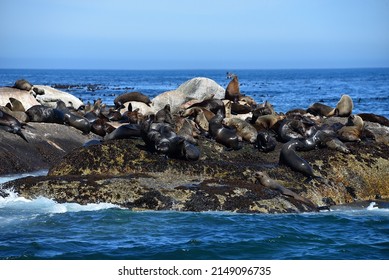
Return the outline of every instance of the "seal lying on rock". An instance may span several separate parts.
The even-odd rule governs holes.
[[[219,112],[210,120],[209,125],[209,130],[210,134],[216,141],[217,142],[225,146],[226,146],[227,150],[237,150],[241,148],[240,142],[235,130],[233,129],[227,128],[222,125],[223,117],[221,111],[217,111]]]
[[[349,142],[357,141],[361,141],[361,137],[364,127],[364,123],[361,117],[357,115],[350,115],[347,122],[341,129],[340,128],[337,132],[339,139],[343,141],[351,141]]]
[[[317,211],[317,205],[316,205],[311,201],[307,199],[288,189],[269,177],[265,172],[261,172],[259,171],[254,174],[254,175],[259,182],[264,186],[277,191],[286,196],[291,197],[307,206],[310,210]]]
[[[124,108],[124,104],[127,102],[133,101],[142,102],[148,105],[152,104],[151,103],[151,101],[148,96],[145,95],[139,92],[127,92],[129,93],[125,93],[118,96],[114,99],[115,108],[117,109],[121,109]]]
[[[16,81],[13,87],[18,89],[21,90],[30,91],[32,89],[33,85],[28,82],[28,81],[24,79],[21,79]]]
[[[27,142],[29,142],[28,141],[21,131],[22,126],[20,122],[17,119],[10,115],[0,110],[0,129],[2,129],[8,132],[13,133],[18,135],[22,138]]]
[[[316,177],[313,172],[312,168],[306,160],[297,155],[296,150],[296,149],[301,148],[299,149],[304,149],[304,145],[300,140],[296,139],[294,139],[284,144],[281,150],[280,154],[279,163],[288,166],[293,170],[301,173],[311,179]]]

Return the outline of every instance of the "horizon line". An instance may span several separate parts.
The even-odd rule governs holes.
[[[61,68],[32,68],[28,67],[26,68],[8,67],[6,68],[0,67],[0,70],[34,70],[57,71],[65,70],[72,71],[205,71],[203,70],[212,71],[239,71],[244,70],[263,71],[270,70],[268,71],[277,70],[345,70],[382,69],[388,69],[389,66],[363,66],[359,67],[301,67],[269,68],[250,68],[252,67],[245,68],[147,68],[143,69],[119,68]]]

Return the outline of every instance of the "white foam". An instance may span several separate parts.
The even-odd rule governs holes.
[[[51,199],[43,197],[39,197],[35,199],[27,199],[23,197],[18,196],[18,194],[12,191],[4,190],[4,192],[9,195],[6,197],[0,197],[0,209],[5,210],[12,210],[21,212],[38,213],[36,214],[45,213],[63,213],[70,212],[91,211],[95,211],[112,208],[120,208],[119,206],[114,204],[108,203],[92,203],[84,205],[81,205],[77,203],[59,203]]]

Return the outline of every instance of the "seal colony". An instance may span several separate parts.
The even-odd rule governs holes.
[[[76,100],[58,100],[54,103],[48,103],[32,106],[18,99],[18,95],[9,98],[0,110],[0,128],[7,133],[14,133],[28,142],[30,134],[23,134],[23,129],[29,122],[52,123],[71,126],[83,133],[95,135],[95,139],[85,143],[81,151],[90,151],[114,145],[118,141],[133,141],[138,144],[130,149],[139,149],[139,157],[151,157],[166,160],[194,162],[205,169],[209,168],[204,161],[208,154],[203,154],[204,142],[210,142],[213,150],[207,151],[217,157],[230,153],[237,153],[244,147],[251,147],[253,152],[263,156],[274,152],[276,147],[280,147],[275,166],[264,167],[259,164],[256,169],[247,171],[245,175],[261,186],[302,205],[301,211],[314,211],[328,204],[315,202],[290,189],[299,189],[299,186],[284,186],[274,180],[267,174],[257,172],[270,171],[276,166],[286,166],[298,179],[301,174],[306,182],[311,182],[324,188],[332,188],[326,177],[317,175],[317,169],[306,157],[310,152],[320,149],[328,149],[341,154],[350,154],[348,143],[359,145],[376,141],[375,135],[365,123],[363,118],[386,124],[386,118],[372,114],[357,115],[353,114],[354,105],[351,97],[343,94],[334,108],[326,104],[314,103],[308,109],[300,108],[283,113],[277,113],[270,102],[266,100],[262,103],[257,103],[250,97],[241,92],[237,75],[231,75],[232,80],[225,89],[224,98],[215,98],[221,93],[219,89],[194,95],[179,91],[164,93],[151,100],[145,94],[138,92],[124,93],[116,97],[113,104],[103,104],[99,98],[92,104],[83,104]],[[38,88],[23,80],[15,82],[15,88],[36,97],[38,92],[43,95],[50,90]],[[60,168],[65,159],[50,170],[50,175],[71,175],[72,170],[65,172]],[[165,105],[161,108],[156,107],[157,100],[160,107],[161,99],[165,100]],[[114,160],[118,162],[124,161],[117,154]],[[77,164],[86,164],[86,158]],[[233,170],[224,171],[232,175]],[[340,122],[342,117],[348,120]],[[94,161],[103,160],[96,157]]]

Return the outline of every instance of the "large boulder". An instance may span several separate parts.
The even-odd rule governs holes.
[[[177,112],[183,104],[191,100],[195,100],[199,102],[213,98],[218,99],[224,99],[225,93],[225,89],[211,79],[202,77],[198,77],[187,81],[180,85],[176,90],[165,92],[155,97],[152,101],[153,106],[156,111],[164,108],[166,104],[169,104],[173,113]]]
[[[20,101],[25,109],[26,110],[35,105],[39,105],[40,104],[34,97],[34,96],[27,91],[9,87],[0,87],[0,106],[6,106],[6,104],[10,102],[9,98],[14,98]]]
[[[49,107],[56,108],[57,104],[57,101],[63,101],[66,105],[67,107],[71,106],[77,109],[81,106],[84,105],[82,101],[78,98],[69,93],[55,89],[49,86],[39,85],[35,85],[34,87],[39,89],[40,90],[44,89],[44,94],[38,94],[36,97],[37,101],[41,104]]]
[[[196,99],[200,101],[211,99],[213,98],[218,99],[224,99],[225,95],[225,89],[218,84],[214,80],[207,78],[201,77],[197,77],[185,82],[179,86],[177,90],[184,92],[188,99]]]

